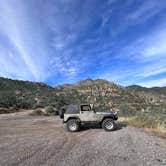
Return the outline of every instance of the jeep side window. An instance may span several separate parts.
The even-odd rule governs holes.
[[[89,105],[81,105],[81,111],[90,111],[91,110]]]

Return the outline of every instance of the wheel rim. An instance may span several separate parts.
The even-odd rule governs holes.
[[[113,128],[113,123],[110,121],[108,121],[105,126],[108,130],[114,129]]]
[[[77,128],[77,124],[75,123],[71,123],[69,127],[71,131],[75,131]]]

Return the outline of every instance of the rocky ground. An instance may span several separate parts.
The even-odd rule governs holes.
[[[96,126],[84,127],[80,132],[74,133],[67,133],[59,117],[33,116],[29,116],[28,113],[22,112],[21,113],[7,114],[0,114],[0,166],[17,166],[21,165],[34,166],[44,165],[55,166],[71,166],[75,165],[80,166],[97,166],[95,165],[106,166],[110,165],[115,166],[160,166],[166,165],[166,140],[155,136],[145,132],[141,129],[130,127],[123,124],[118,124],[117,130],[112,132],[106,132]]]

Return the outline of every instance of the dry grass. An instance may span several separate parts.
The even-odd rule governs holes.
[[[44,111],[42,109],[38,108],[34,110],[29,113],[29,115],[34,115],[32,116],[40,115],[44,115]]]
[[[44,108],[38,108],[33,110],[28,114],[31,115],[35,116],[40,115],[49,116],[54,115],[53,111],[55,110],[52,111],[52,107],[50,110],[50,107],[46,108],[48,107]]]
[[[146,118],[142,118],[135,116],[131,117],[121,117],[120,116],[119,121],[135,127],[144,128],[146,131],[155,133],[156,134],[165,138],[166,138],[166,129],[165,122],[162,122],[157,120],[155,121],[154,119],[150,119],[149,117],[149,120],[146,116]]]

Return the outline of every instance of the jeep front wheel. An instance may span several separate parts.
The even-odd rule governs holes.
[[[106,131],[113,131],[115,127],[115,124],[113,120],[109,118],[108,118],[104,120],[103,120],[102,124],[102,128]]]
[[[73,119],[69,120],[66,124],[67,130],[71,132],[75,132],[79,130],[79,123],[76,119]]]

